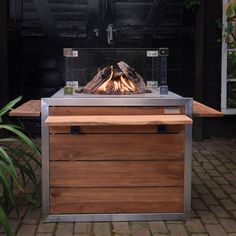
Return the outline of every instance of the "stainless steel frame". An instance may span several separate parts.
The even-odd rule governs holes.
[[[191,192],[192,150],[192,125],[185,125],[185,149],[184,172],[184,213],[148,213],[126,214],[73,214],[51,215],[49,211],[49,147],[49,129],[44,124],[45,120],[49,114],[49,107],[52,106],[122,106],[185,106],[185,111],[186,115],[192,118],[192,98],[184,98],[177,95],[169,97],[167,96],[161,97],[150,97],[146,98],[136,97],[107,97],[71,98],[57,98],[53,97],[49,98],[44,98],[41,100],[42,124],[42,209],[43,217],[45,222],[64,222],[87,221],[123,221],[166,220],[184,220],[190,216],[191,208]]]

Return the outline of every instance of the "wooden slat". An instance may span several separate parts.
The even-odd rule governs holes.
[[[142,125],[138,126],[132,125],[134,126],[125,126],[119,125],[121,126],[81,126],[79,130],[80,135],[81,134],[95,134],[101,133],[99,134],[111,133],[124,134],[131,133],[129,134],[136,133],[159,133],[158,128],[159,127],[150,125],[146,126],[142,126]],[[50,133],[55,134],[66,134],[71,133],[71,127],[69,126],[60,126],[56,127],[52,126],[54,127],[50,127]],[[184,126],[180,125],[168,125],[170,126],[165,126],[165,133],[168,134],[178,133],[182,131]]]
[[[183,160],[184,156],[184,133],[178,134],[170,134],[166,135],[156,134],[95,134],[73,135],[64,135],[62,134],[50,135],[50,160],[177,160]]]
[[[164,212],[166,213],[183,212],[183,187],[147,187],[143,188],[50,188],[50,214],[81,213],[148,213],[146,212],[153,213]]]
[[[196,101],[193,101],[193,116],[198,117],[222,117],[223,115],[223,113],[212,108]]]
[[[50,186],[53,187],[126,187],[169,186],[183,186],[183,181],[184,165],[183,161],[149,161],[147,162],[139,161],[77,161],[54,161],[50,163]]]
[[[158,115],[167,114],[169,113],[165,113],[165,109],[171,109],[173,112],[173,108],[176,108],[175,109],[177,113],[175,114],[185,114],[185,110],[184,107],[168,107],[169,106],[163,107],[142,107],[144,106],[136,107],[130,107],[124,106],[122,107],[50,107],[49,111],[49,115],[51,116],[53,115],[58,116],[60,115],[65,116],[69,116],[90,115]]]
[[[48,116],[46,120],[45,121],[45,125],[48,126],[83,126],[116,125],[159,125],[164,124],[162,125],[184,124],[192,124],[192,119],[191,119],[185,115],[128,115],[117,115],[115,116]]]
[[[30,100],[25,103],[9,112],[9,115],[12,116],[29,117],[40,117],[41,111],[41,101],[39,100]]]

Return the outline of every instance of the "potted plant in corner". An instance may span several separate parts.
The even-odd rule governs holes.
[[[0,135],[0,223],[2,226],[6,235],[9,236],[15,235],[11,228],[10,222],[7,216],[8,209],[13,207],[18,215],[18,209],[15,190],[16,189],[23,191],[24,187],[26,183],[26,179],[28,179],[34,184],[36,192],[38,189],[38,182],[35,175],[32,165],[33,162],[37,163],[37,165],[41,165],[36,156],[40,156],[40,152],[39,148],[35,145],[25,133],[24,127],[13,124],[4,123],[2,118],[15,104],[21,100],[21,97],[19,97],[14,100],[10,102],[0,110],[0,131],[4,131],[7,135]],[[33,198],[29,198],[30,201],[34,201]]]

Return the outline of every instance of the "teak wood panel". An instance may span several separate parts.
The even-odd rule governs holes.
[[[79,129],[79,133],[82,134],[87,134],[91,133],[95,134],[98,133],[102,134],[107,133],[117,133],[117,134],[121,133],[125,134],[126,133],[157,133],[162,131],[158,130],[158,126],[151,125],[127,126],[123,126],[118,126],[80,126]],[[69,126],[60,126],[56,127],[49,127],[50,133],[55,134],[71,133],[71,127]],[[183,131],[183,125],[170,125],[164,127],[165,129],[164,133],[169,134],[178,133]]]
[[[183,181],[184,165],[183,161],[145,161],[147,162],[139,161],[59,161],[52,161],[50,164],[50,186],[53,187],[125,187],[158,186],[183,186]]]
[[[184,106],[182,107],[167,107],[169,106],[163,107],[131,107],[124,107],[126,106],[118,107],[63,107],[59,106],[61,107],[50,107],[49,110],[49,115],[52,116],[71,116],[86,115],[84,116],[91,115],[158,115],[169,114],[169,112],[165,113],[165,108],[169,108],[169,111],[171,111],[171,108],[178,109],[180,110],[180,113],[177,112],[176,114],[185,114],[185,110]]]
[[[135,213],[174,213],[183,212],[183,187],[143,187],[139,188],[50,188],[50,213],[55,214],[78,213]]]
[[[96,126],[119,125],[169,125],[184,124],[182,125],[192,124],[192,119],[185,115],[112,115],[100,116],[91,115],[87,116],[48,116],[44,123],[47,126]]]
[[[58,134],[50,135],[50,160],[161,160],[174,159],[183,160],[184,156],[184,133],[178,134],[108,134],[81,134],[77,135],[67,134]]]
[[[224,114],[223,113],[212,108],[196,101],[193,101],[193,113],[195,117],[222,117]]]
[[[9,116],[27,117],[40,117],[41,111],[41,101],[39,100],[30,100],[25,103],[9,112]]]

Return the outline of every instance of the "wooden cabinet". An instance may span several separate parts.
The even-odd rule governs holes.
[[[102,214],[113,213],[180,213],[184,211],[184,124],[162,125],[136,125],[137,117],[143,116],[147,118],[154,114],[157,122],[159,115],[163,120],[165,108],[161,107],[119,107],[113,108],[109,107],[51,107],[49,113],[51,118],[46,120],[46,124],[50,126],[49,142],[50,146],[50,159],[49,166],[50,178],[49,182],[50,190],[50,197],[49,210],[50,214],[85,214],[98,213]],[[119,120],[127,121],[127,116],[132,117],[133,125],[98,125],[102,118],[108,118],[119,116]],[[85,126],[73,127],[74,121],[71,127],[72,116],[76,122],[86,121]],[[95,118],[90,127],[87,121],[89,116]],[[178,111],[184,115],[184,107],[179,107]],[[58,117],[64,122],[57,123]],[[67,120],[69,126],[63,126]],[[96,120],[99,114],[100,119]]]

